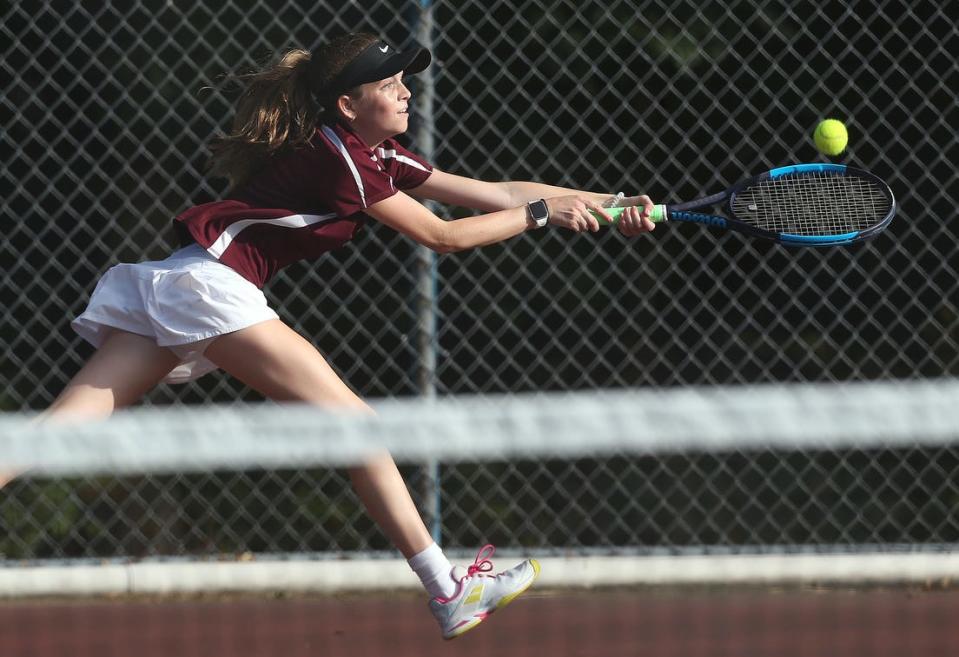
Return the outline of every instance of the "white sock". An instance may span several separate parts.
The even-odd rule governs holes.
[[[434,542],[424,550],[410,558],[408,562],[411,568],[421,580],[425,588],[431,597],[449,598],[455,593],[456,583],[451,576],[452,565],[446,557],[439,546]]]

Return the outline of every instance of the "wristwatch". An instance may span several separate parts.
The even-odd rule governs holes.
[[[530,217],[535,223],[537,228],[541,228],[546,226],[549,218],[549,209],[544,199],[541,199],[536,201],[532,201],[527,204]]]

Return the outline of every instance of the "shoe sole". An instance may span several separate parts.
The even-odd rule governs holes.
[[[534,572],[528,583],[520,589],[508,595],[503,597],[495,607],[481,617],[476,618],[471,622],[457,629],[454,634],[444,637],[445,640],[451,640],[461,636],[481,623],[493,613],[498,610],[506,606],[530,588],[539,576],[541,567],[538,561],[534,559],[529,559]]]

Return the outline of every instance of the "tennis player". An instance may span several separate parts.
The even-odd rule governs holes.
[[[46,418],[99,418],[136,401],[159,382],[181,383],[220,368],[272,400],[305,402],[369,412],[369,407],[339,378],[317,348],[280,320],[261,290],[274,274],[293,261],[314,259],[349,242],[369,221],[379,221],[441,254],[501,242],[526,231],[554,227],[580,232],[600,229],[590,210],[601,214],[612,194],[584,192],[529,182],[485,182],[440,171],[394,140],[408,128],[410,96],[403,79],[428,67],[432,55],[420,47],[399,52],[377,37],[363,33],[340,36],[311,51],[290,50],[275,63],[247,77],[248,85],[237,106],[232,132],[213,141],[212,174],[229,178],[230,189],[223,200],[191,207],[173,220],[184,245],[164,260],[114,266],[101,277],[86,309],[71,325],[98,350],[52,404]],[[459,636],[528,588],[539,573],[539,565],[531,559],[496,575],[490,575],[493,546],[485,546],[468,569],[454,568],[429,534],[390,455],[383,455],[350,470],[351,482],[368,511],[421,579],[445,639]],[[622,204],[642,207],[626,210],[617,229],[628,237],[652,230],[650,198],[636,195]],[[425,198],[476,209],[486,214],[445,222],[417,201]]]

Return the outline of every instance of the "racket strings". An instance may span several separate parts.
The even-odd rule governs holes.
[[[758,228],[774,232],[808,236],[842,234],[864,230],[882,221],[891,209],[891,202],[880,186],[865,178],[826,172],[815,172],[764,180],[737,193],[732,204],[732,210],[736,217]]]

